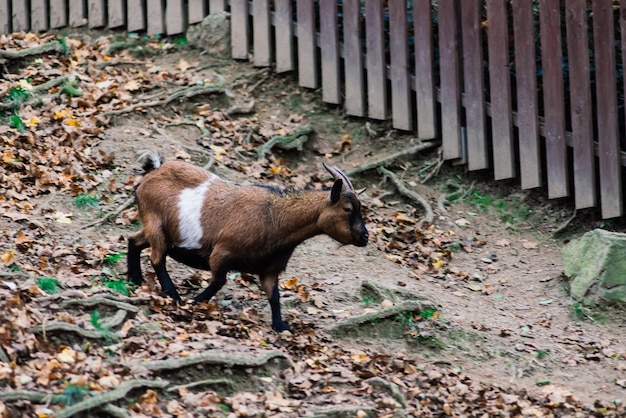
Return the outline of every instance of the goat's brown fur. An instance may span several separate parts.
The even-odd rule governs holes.
[[[138,284],[142,281],[139,258],[142,249],[151,247],[150,259],[165,292],[180,302],[179,296],[165,269],[165,255],[197,268],[210,269],[213,275],[212,284],[194,299],[198,301],[210,299],[224,283],[226,274],[230,269],[260,275],[261,285],[272,305],[273,327],[278,330],[289,329],[280,317],[280,308],[278,302],[278,275],[284,270],[295,247],[308,238],[324,233],[344,244],[366,245],[368,236],[363,222],[358,196],[347,179],[333,174],[337,179],[331,192],[305,191],[283,195],[264,187],[254,186],[241,186],[227,182],[202,169],[183,162],[166,162],[159,166],[160,159],[140,182],[136,190],[137,201],[143,228],[129,239],[129,277]],[[182,190],[196,188],[211,179],[201,206],[200,221],[202,231],[200,248],[180,248],[183,240],[178,212]]]

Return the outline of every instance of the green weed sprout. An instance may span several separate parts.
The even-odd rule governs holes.
[[[37,279],[37,284],[40,289],[46,293],[51,294],[58,293],[60,286],[60,282],[56,278],[48,277],[41,277]]]

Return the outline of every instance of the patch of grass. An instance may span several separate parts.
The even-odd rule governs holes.
[[[419,314],[425,319],[436,318],[440,315],[439,314],[437,310],[424,309],[426,310],[419,311],[421,312]]]
[[[9,126],[14,128],[18,130],[21,133],[25,132],[25,125],[21,118],[16,114],[14,114],[9,117]]]
[[[123,252],[119,253],[115,253],[109,254],[105,256],[104,261],[107,265],[112,265],[117,263],[117,262],[125,257],[127,253],[126,252]]]
[[[20,106],[22,104],[32,97],[32,94],[29,89],[18,85],[10,89],[6,95],[7,101],[11,104],[14,109],[18,109]]]
[[[294,111],[300,110],[304,102],[303,96],[299,94],[295,94],[290,96],[289,101],[289,107]]]
[[[60,286],[60,282],[56,278],[48,277],[41,277],[37,279],[37,284],[39,288],[43,291],[47,293],[52,294],[58,293]]]
[[[416,343],[432,350],[441,350],[445,348],[445,344],[440,339],[433,335],[422,327],[418,326],[419,321],[412,312],[404,312],[396,318],[402,328],[407,330],[407,334],[413,338]],[[433,318],[438,318],[438,312],[434,310],[424,310],[418,313],[422,319]]]
[[[569,310],[572,315],[576,321],[582,321],[587,320],[596,321],[590,314],[588,309],[583,306],[580,302],[576,302],[570,306]]]
[[[549,352],[545,350],[539,350],[538,352],[537,350],[536,356],[538,359],[542,359],[548,356],[549,354]]]
[[[68,384],[68,386],[59,394],[62,398],[62,403],[66,406],[70,406],[82,401],[85,397],[90,396],[90,389],[86,386],[82,385],[78,385]]]
[[[428,348],[432,350],[439,351],[445,349],[445,344],[439,339],[431,335],[418,335],[415,339],[420,345]]]
[[[82,209],[87,208],[99,208],[99,200],[96,196],[89,194],[78,194],[74,199],[74,205],[78,208]]]
[[[460,251],[462,247],[460,242],[457,240],[447,245],[446,247],[450,252],[455,253],[453,252],[458,252]]]
[[[102,270],[102,275],[98,278],[96,278],[97,281],[101,281],[103,286],[123,295],[128,296],[131,294],[135,287],[133,283],[127,281],[122,277],[120,277],[110,266],[105,266]],[[112,254],[110,261],[116,262],[120,258],[125,254]],[[105,257],[105,262],[107,261]]]
[[[58,40],[58,41],[61,46],[61,54],[65,55],[69,55],[71,51],[71,49],[68,44],[66,39],[63,37],[59,39]]]
[[[495,213],[503,222],[514,225],[521,220],[528,219],[532,214],[532,208],[522,202],[519,197],[513,196],[502,199],[496,199],[492,196],[480,190],[473,190],[469,195],[464,198],[465,201],[485,213]]]
[[[109,327],[103,325],[100,320],[100,314],[97,309],[92,312],[90,321],[94,329],[103,333],[105,342],[110,343],[118,338],[113,330]]]
[[[104,286],[112,290],[125,296],[129,296],[132,292],[133,284],[123,279],[117,279],[115,280],[105,280]]]
[[[367,306],[365,307],[376,305],[378,305],[378,301],[374,298],[370,296],[364,296],[361,301],[362,305]]]

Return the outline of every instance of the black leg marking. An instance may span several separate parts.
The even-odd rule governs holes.
[[[211,282],[207,288],[194,298],[194,300],[196,303],[211,299],[224,285],[226,282],[226,277],[227,271],[221,271],[216,273],[213,273],[213,277]]]
[[[280,298],[279,292],[278,283],[276,282],[272,291],[272,295],[269,299],[269,303],[271,308],[272,318],[272,328],[278,332],[286,331],[290,331],[289,325],[283,322],[281,313]]]
[[[154,269],[158,279],[161,285],[163,292],[173,298],[177,303],[182,304],[182,300],[175,287],[166,269],[165,257],[159,264],[153,264]]]
[[[142,250],[148,247],[148,245],[140,246],[136,245],[135,240],[131,238],[128,242],[127,263],[127,269],[128,267],[127,275],[128,279],[137,285],[141,285],[143,281],[140,256]]]

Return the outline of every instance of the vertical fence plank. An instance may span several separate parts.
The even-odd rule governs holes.
[[[127,5],[127,13],[128,19],[127,28],[128,32],[141,31],[146,29],[146,24],[145,20],[146,14],[146,10],[145,3],[141,0],[128,0]]]
[[[434,66],[433,68],[434,58],[433,31],[432,26],[432,9],[431,0],[414,0],[413,4],[414,28],[415,84],[417,123],[417,138],[430,139],[437,137],[437,121],[435,83]]]
[[[204,0],[188,0],[188,13],[187,17],[189,25],[201,22],[207,14],[207,8],[206,4]]]
[[[570,108],[572,132],[573,152],[575,203],[577,209],[596,206],[595,169],[594,164],[593,119],[590,84],[589,50],[586,0],[569,0],[566,15],[567,42],[570,96]]]
[[[232,51],[232,57],[235,59],[247,59],[249,51],[249,34],[248,11],[248,0],[231,0],[231,29]]]
[[[319,60],[317,55],[316,46],[315,4],[314,0],[301,0],[297,2],[297,19],[298,23],[297,27],[298,63],[299,84],[304,87],[315,88],[319,88],[318,64]]]
[[[185,28],[185,23],[184,19],[185,17],[184,0],[166,0],[165,17],[165,30],[168,35],[178,34],[184,32]]]
[[[107,0],[108,20],[107,24],[108,28],[115,28],[120,27],[126,24],[125,13],[125,4],[124,0]]]
[[[559,0],[540,0],[540,29],[543,82],[543,97],[545,124],[545,128],[548,192],[549,198],[556,198],[568,196],[568,178],[565,127],[565,112],[561,44]]]
[[[253,15],[254,19],[253,32],[253,40],[254,62],[254,66],[270,66],[272,62],[271,59],[271,33],[270,10],[269,0],[253,0]]]
[[[620,152],[617,112],[617,100],[615,84],[616,78],[616,61],[614,45],[614,30],[612,0],[594,0],[592,8],[593,12],[593,30],[596,76],[597,116],[599,151],[599,161],[601,208],[603,218],[622,216],[622,198]]]
[[[7,34],[11,33],[11,26],[10,5],[10,0],[0,0],[0,34]]]
[[[49,29],[48,23],[49,15],[49,9],[46,4],[45,0],[31,0],[30,6],[31,14],[31,30],[35,32],[45,31]]]
[[[279,1],[275,3],[274,21],[275,25],[276,41],[276,72],[280,73],[282,72],[291,71],[295,69],[294,45],[293,41],[292,2],[291,0]]]
[[[383,120],[387,118],[387,86],[384,31],[383,20],[384,5],[382,0],[365,0],[366,32],[366,59],[367,81],[367,92],[368,114],[370,118]]]
[[[49,0],[50,14],[50,28],[61,28],[67,26],[67,5],[65,0]]]
[[[442,141],[443,155],[445,159],[463,158],[461,131],[461,106],[460,93],[461,89],[460,46],[457,28],[457,0],[439,0],[439,38],[441,90],[441,118],[446,122],[442,124]]]
[[[488,44],[491,111],[492,140],[494,165],[494,176],[496,180],[511,178],[515,176],[515,158],[512,128],[512,113],[510,77],[509,66],[510,62],[509,55],[509,38],[507,20],[507,0],[487,0],[487,18],[489,27]]]
[[[213,14],[222,12],[226,10],[226,6],[227,0],[208,0],[210,1],[209,7],[209,11],[212,15]],[[285,1],[286,0],[279,0],[275,3],[281,3]]]
[[[69,24],[73,27],[77,27],[85,25],[87,23],[86,14],[86,0],[69,0]],[[134,0],[139,1],[141,0]]]
[[[516,63],[515,70],[516,78],[518,127],[521,186],[524,189],[532,188],[541,186],[541,158],[538,116],[537,76],[535,48],[536,44],[533,10],[533,3],[525,1],[515,1],[512,3],[515,43],[515,59]]]
[[[24,31],[29,29],[29,11],[27,7],[27,3],[23,0],[12,0],[12,31]]]
[[[389,26],[390,48],[390,69],[392,113],[393,127],[399,129],[408,131],[413,129],[413,119],[411,95],[412,93],[409,77],[408,21],[407,10],[407,3],[403,0],[391,0],[389,3]]]
[[[146,5],[147,11],[147,31],[149,35],[160,34],[165,33],[164,8],[163,0],[147,0]]]
[[[338,104],[341,102],[339,62],[339,49],[337,9],[337,4],[336,0],[320,0],[319,4],[320,8],[320,38],[322,69],[322,97],[324,102]]]
[[[345,88],[345,110],[348,115],[359,116],[363,116],[366,114],[365,105],[365,85],[363,63],[360,25],[362,18],[359,0],[344,0],[342,5],[343,9],[343,20],[344,56]]]
[[[105,26],[106,22],[105,9],[105,0],[88,0],[88,18],[89,28],[94,28],[101,27]],[[150,0],[147,1],[150,2]]]
[[[481,31],[481,0],[463,0],[461,4],[463,48],[464,92],[464,99],[466,115],[467,151],[468,166],[469,170],[476,170],[489,168],[487,143],[486,138],[486,119],[483,62],[483,53]]]

